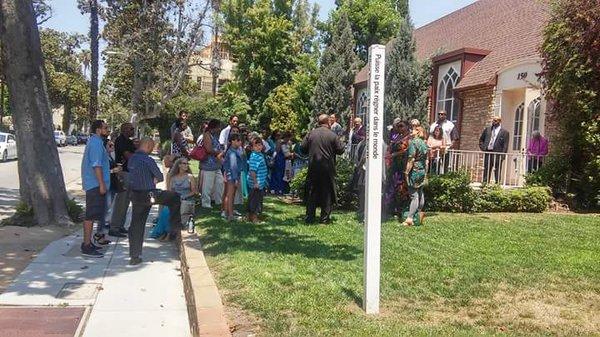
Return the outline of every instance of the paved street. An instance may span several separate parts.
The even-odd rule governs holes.
[[[14,209],[18,202],[19,188],[19,181],[17,160],[12,160],[4,163],[0,163],[0,220],[10,216],[14,213]],[[83,156],[84,146],[79,146],[71,146],[59,148],[58,149],[67,190],[72,191],[77,191],[81,189],[80,180],[80,169],[82,154]]]

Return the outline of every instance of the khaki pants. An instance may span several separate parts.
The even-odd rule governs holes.
[[[216,202],[214,204],[220,205],[222,201],[224,187],[224,183],[222,174],[220,170],[214,171],[201,171],[202,181],[202,207],[207,208],[211,208],[211,200]]]

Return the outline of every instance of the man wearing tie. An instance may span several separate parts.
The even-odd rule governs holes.
[[[510,133],[501,127],[501,116],[494,116],[492,119],[492,125],[484,129],[480,137],[479,142],[480,150],[485,152],[484,157],[484,173],[483,182],[488,183],[490,179],[490,175],[493,168],[494,173],[495,183],[501,184],[501,179],[502,166],[508,149]]]

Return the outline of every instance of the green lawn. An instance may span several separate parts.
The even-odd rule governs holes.
[[[202,215],[199,220],[200,230],[208,262],[226,302],[241,308],[260,321],[259,336],[371,336],[428,335],[524,335],[547,335],[600,334],[600,217],[592,215],[524,214],[440,214],[429,217],[425,226],[410,228],[400,227],[397,222],[384,223],[382,230],[382,249],[381,316],[368,317],[361,311],[363,266],[363,229],[350,213],[337,213],[335,223],[329,226],[305,225],[302,221],[303,208],[268,198],[265,204],[269,219],[266,224],[228,223],[220,219],[217,212]]]

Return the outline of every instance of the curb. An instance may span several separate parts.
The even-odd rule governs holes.
[[[195,232],[191,234],[186,231],[182,231],[181,239],[179,242],[181,267],[183,278],[184,289],[187,305],[191,331],[193,337],[231,337],[231,333],[225,316],[222,301],[214,279],[207,265],[199,238]]]

